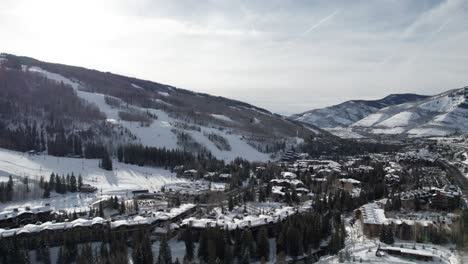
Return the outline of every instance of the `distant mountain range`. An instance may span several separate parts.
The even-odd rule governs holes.
[[[314,110],[291,116],[295,120],[312,124],[325,129],[341,137],[355,138],[378,135],[392,135],[416,137],[443,136],[468,132],[468,87],[451,90],[434,96],[424,96],[412,94],[397,94],[388,96],[380,100],[372,101],[350,101],[330,107]]]
[[[321,128],[327,128],[346,127],[366,117],[371,114],[376,112],[383,108],[390,106],[424,99],[428,97],[428,96],[413,94],[393,94],[379,100],[355,100],[347,101],[337,105],[309,111],[299,114],[292,115],[291,118],[295,120],[315,125]]]
[[[397,105],[384,108],[358,121],[351,125],[352,130],[363,133],[395,135],[402,134],[414,137],[442,136],[459,133],[468,133],[468,87],[463,88],[456,89],[421,100]]]

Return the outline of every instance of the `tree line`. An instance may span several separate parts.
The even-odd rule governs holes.
[[[44,190],[43,197],[49,199],[51,191],[55,191],[55,192],[60,194],[64,194],[68,192],[72,192],[72,193],[80,191],[83,184],[83,180],[81,175],[75,176],[73,172],[71,174],[63,175],[61,176],[52,172],[47,182],[42,175],[40,178],[39,183],[39,187]]]

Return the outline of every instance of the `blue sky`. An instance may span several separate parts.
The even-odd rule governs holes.
[[[468,0],[358,0],[354,1],[248,0],[238,1],[200,0],[133,0],[70,1],[50,0],[1,0],[0,8],[1,51],[38,58],[44,60],[88,67],[157,81],[188,89],[242,100],[282,114],[291,114],[352,99],[376,99],[392,93],[408,92],[434,94],[450,89],[468,85]]]

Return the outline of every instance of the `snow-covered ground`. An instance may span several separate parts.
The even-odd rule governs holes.
[[[115,160],[113,162],[114,171],[107,171],[98,167],[99,160],[93,159],[64,158],[45,155],[34,155],[2,149],[0,149],[0,180],[6,180],[8,175],[27,176],[33,180],[39,180],[42,175],[47,181],[52,172],[60,174],[67,174],[82,175],[84,183],[90,184],[96,187],[104,193],[125,193],[130,190],[141,189],[147,189],[151,191],[156,191],[166,184],[180,182],[187,182],[183,179],[176,178],[175,174],[161,168],[143,167],[121,163]]]
[[[352,131],[351,128],[347,128],[337,127],[335,128],[325,128],[325,130],[329,132],[338,137],[346,139],[358,139],[363,138],[363,136],[357,133]]]
[[[39,206],[44,206],[49,204],[51,209],[58,211],[59,210],[65,210],[69,212],[84,212],[89,211],[89,204],[96,200],[99,194],[97,193],[91,194],[75,193],[71,193],[63,195],[52,193],[50,198],[46,199],[38,199],[21,201],[9,202],[0,204],[0,211],[7,211],[28,206],[32,208]]]
[[[361,130],[366,130],[371,133],[378,134],[397,134],[406,133],[411,137],[445,136],[459,132],[468,131],[468,109],[463,106],[468,101],[467,96],[467,88],[462,88],[449,91],[429,98],[421,101],[397,105],[384,108],[352,124],[351,127]]]
[[[175,128],[171,124],[178,121],[169,117],[167,113],[163,111],[154,109],[145,109],[132,106],[132,108],[145,112],[148,111],[157,116],[157,120],[154,120],[148,127],[140,126],[138,122],[130,122],[121,120],[118,112],[126,109],[112,107],[105,102],[105,95],[101,94],[88,92],[80,90],[80,84],[74,81],[57,74],[49,72],[37,67],[31,67],[29,71],[38,73],[52,80],[72,86],[76,91],[78,96],[90,103],[94,104],[106,115],[108,120],[114,124],[119,124],[128,129],[139,139],[143,145],[171,149],[177,148],[177,137],[171,130]],[[238,135],[208,127],[201,127],[201,131],[183,131],[190,134],[196,141],[206,147],[217,158],[229,161],[239,157],[252,161],[267,161],[271,159],[269,154],[262,153],[251,146]],[[228,140],[231,146],[231,151],[220,150],[203,134],[216,133],[222,136]],[[213,118],[229,122],[235,122],[230,118],[223,115],[212,114]],[[167,92],[163,96],[171,96]]]
[[[315,125],[322,128],[332,128],[336,127],[341,126],[341,127],[350,125],[368,115],[377,111],[379,109],[368,105],[364,102],[348,101],[343,103],[336,105],[319,109],[317,109],[293,116],[293,119]]]
[[[345,220],[347,236],[345,243],[345,248],[341,251],[346,263],[352,263],[354,258],[354,263],[367,263],[378,263],[382,264],[393,263],[397,264],[424,263],[436,263],[457,264],[461,264],[461,256],[456,252],[451,252],[448,245],[447,247],[430,244],[411,243],[407,241],[396,241],[393,247],[398,247],[403,246],[404,248],[413,250],[415,247],[417,251],[434,255],[434,260],[430,262],[426,261],[419,261],[387,254],[379,257],[375,255],[379,246],[387,246],[376,239],[367,239],[362,232],[361,224],[357,221],[354,225],[350,225],[349,218]],[[340,263],[339,256],[327,256],[322,258],[317,262],[324,264]]]
[[[224,115],[212,114],[211,115],[211,116],[217,119],[229,122],[235,122],[229,117]]]

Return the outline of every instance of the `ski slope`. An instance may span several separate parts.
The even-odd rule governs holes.
[[[114,171],[107,171],[98,167],[99,160],[93,159],[65,158],[46,155],[29,155],[24,153],[7,150],[0,148],[0,181],[7,181],[8,175],[19,176],[27,176],[32,180],[39,180],[42,175],[47,181],[52,172],[61,175],[74,173],[75,176],[82,175],[84,183],[90,184],[96,187],[103,193],[125,193],[130,190],[147,189],[150,191],[158,191],[164,184],[186,182],[186,180],[177,178],[174,173],[159,168],[145,167],[121,163],[115,160],[113,162]]]
[[[107,116],[107,120],[115,124],[121,125],[129,130],[132,134],[136,136],[143,145],[162,148],[173,149],[178,148],[176,135],[170,130],[174,129],[172,123],[181,121],[172,118],[165,112],[161,110],[151,109],[145,109],[133,106],[129,107],[145,112],[148,111],[158,116],[158,119],[153,122],[147,127],[140,126],[139,122],[134,122],[124,121],[119,118],[119,111],[125,110],[125,108],[114,108],[106,103],[104,94],[93,93],[80,90],[80,83],[76,82],[58,74],[46,71],[38,67],[32,67],[28,70],[42,75],[49,79],[69,85],[73,87],[79,97],[95,105]],[[231,161],[238,157],[241,157],[250,161],[267,161],[271,159],[269,154],[260,152],[243,140],[241,135],[234,134],[226,130],[220,130],[209,127],[201,127],[201,131],[184,130],[184,132],[190,134],[196,141],[204,146],[215,156],[219,159],[227,161]],[[230,151],[220,150],[204,135],[206,133],[215,133],[222,136],[228,140],[232,148]],[[213,117],[228,122],[235,122],[227,116],[212,114]],[[171,96],[165,92],[164,96]],[[113,99],[119,100],[117,97]]]

